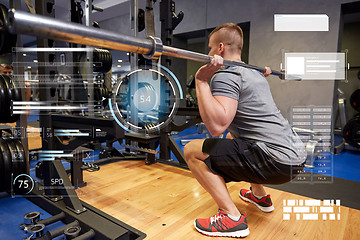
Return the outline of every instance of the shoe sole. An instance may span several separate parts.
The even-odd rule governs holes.
[[[233,232],[209,232],[202,230],[197,227],[195,222],[194,221],[194,226],[198,232],[199,232],[205,235],[215,237],[232,237],[236,238],[241,237],[245,237],[249,235],[250,233],[249,229],[248,228],[246,229]]]
[[[245,201],[248,202],[249,202],[253,204],[258,207],[261,211],[268,213],[273,211],[274,210],[274,206],[266,207],[261,206],[255,202],[250,199],[249,199],[245,197],[244,197],[239,193],[240,198]]]

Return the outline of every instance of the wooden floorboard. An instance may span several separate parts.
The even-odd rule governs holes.
[[[79,197],[84,201],[94,206],[147,234],[147,239],[212,239],[197,232],[192,225],[195,218],[202,217],[208,217],[214,215],[217,211],[217,207],[208,193],[198,184],[189,171],[182,169],[158,163],[150,166],[145,165],[143,161],[123,161],[102,166],[99,172],[84,172],[84,176],[87,186],[77,190]],[[295,215],[291,215],[291,220],[283,220],[283,200],[293,199],[298,200],[305,200],[309,198],[269,188],[265,188],[271,196],[276,211],[270,213],[263,213],[251,204],[244,203],[238,196],[239,189],[249,187],[248,183],[228,183],[228,189],[233,199],[240,211],[246,211],[250,234],[246,239],[337,239],[360,239],[360,211],[341,206],[341,220],[296,220]],[[218,239],[232,239],[230,238],[214,238]]]

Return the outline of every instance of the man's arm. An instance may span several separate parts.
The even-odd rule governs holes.
[[[222,66],[223,60],[220,56],[215,55],[212,61],[208,64],[200,68],[196,74],[195,78],[196,82],[196,91],[199,110],[202,120],[206,126],[212,136],[218,136],[224,132],[228,127],[232,121],[236,113],[238,102],[237,100],[224,96],[214,96],[212,95],[210,87],[208,83],[208,79]]]

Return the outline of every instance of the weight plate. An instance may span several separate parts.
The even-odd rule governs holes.
[[[12,48],[16,46],[17,35],[16,34],[12,34],[6,29],[7,17],[8,9],[5,5],[1,4],[0,5],[0,55],[2,55],[13,52],[12,51]]]
[[[3,123],[7,123],[8,117],[5,113],[7,111],[5,110],[8,106],[6,102],[7,102],[7,91],[6,86],[3,80],[3,75],[0,75],[0,122]]]
[[[21,139],[14,139],[14,143],[18,154],[19,166],[20,164],[19,172],[21,174],[27,174],[26,164],[26,160],[25,151],[21,141],[19,140]]]
[[[7,75],[4,75],[9,78],[10,85],[15,91],[14,90],[13,97],[14,95],[13,101],[22,101],[22,99],[21,88],[17,87],[15,83],[14,78]]]
[[[103,58],[102,55],[101,49],[96,49],[97,58],[96,65],[96,69],[94,69],[94,71],[99,72],[101,72],[101,67],[102,69],[101,63]]]
[[[4,118],[6,121],[6,123],[9,123],[11,119],[10,120],[11,114],[11,110],[10,106],[12,97],[12,91],[10,85],[10,84],[7,80],[6,75],[3,75],[1,81],[3,82],[3,86],[5,86],[5,94],[6,98],[4,102],[4,103],[6,107],[4,109]]]
[[[343,131],[343,135],[346,142],[352,146],[356,148],[360,148],[360,115],[358,115],[352,119],[349,120],[345,126]]]
[[[10,152],[11,160],[12,164],[12,168],[13,178],[14,180],[20,173],[20,162],[19,162],[17,157],[18,155],[18,153],[14,143],[14,139],[6,138],[8,139],[4,139],[4,140],[6,143]]]
[[[4,190],[8,192],[11,190],[12,178],[11,180],[12,165],[12,161],[10,152],[8,147],[6,143],[3,139],[0,139],[0,150],[1,150],[4,163],[4,177],[5,181],[4,184],[5,188]]]
[[[107,64],[105,72],[109,72],[111,70],[112,66],[112,56],[110,52],[110,51],[107,50]]]
[[[0,153],[0,192],[6,191],[5,190],[5,170],[4,161],[2,155],[2,150]]]
[[[357,111],[360,112],[360,89],[356,89],[358,90],[354,91],[350,97],[350,103],[353,108]]]
[[[104,50],[101,49],[100,54],[101,52],[100,64],[100,68],[99,72],[105,72],[106,56]]]

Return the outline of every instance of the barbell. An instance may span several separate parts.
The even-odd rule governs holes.
[[[209,63],[213,57],[208,55],[168,46],[162,44],[161,40],[155,37],[141,38],[130,36],[106,30],[85,26],[80,24],[61,21],[48,17],[33,14],[13,9],[9,9],[7,25],[9,32],[14,33],[36,36],[42,38],[50,39],[98,47],[142,54],[149,59],[156,59],[163,55],[202,62]],[[247,64],[237,61],[224,60],[223,66],[239,66],[256,70],[262,72],[266,69],[253,65]],[[281,72],[273,70],[271,74],[279,77],[285,80],[285,74]],[[297,77],[296,80],[302,80]]]

